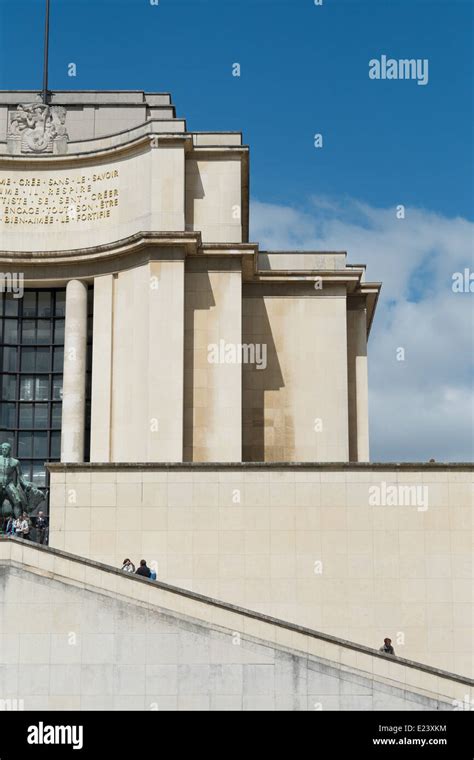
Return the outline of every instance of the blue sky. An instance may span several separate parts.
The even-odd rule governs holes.
[[[472,107],[472,0],[421,0],[324,0],[320,8],[311,0],[162,0],[154,7],[149,0],[52,0],[50,86],[54,89],[144,89],[171,92],[179,115],[186,117],[191,130],[243,130],[245,141],[251,145],[251,197],[275,203],[300,204],[312,194],[355,197],[374,206],[402,204],[431,209],[449,216],[472,218]],[[43,10],[45,0],[0,0],[0,89],[41,87]],[[375,81],[368,78],[368,61],[383,54],[397,58],[429,58],[429,85],[420,87],[415,81]],[[323,133],[324,149],[313,148],[313,134]],[[67,63],[77,63],[77,78],[67,77]],[[241,78],[232,77],[232,63],[241,64]]]
[[[369,346],[369,379],[371,459],[381,461],[472,461],[474,457],[474,336],[472,292],[455,293],[452,289],[452,274],[474,269],[473,178],[473,0],[325,0],[317,7],[312,0],[162,0],[155,6],[148,0],[52,0],[50,89],[139,89],[171,93],[178,112],[192,131],[241,130],[251,149],[251,237],[265,249],[348,250],[350,263],[367,263],[368,279],[384,282]],[[0,89],[41,89],[44,0],[0,0]],[[410,58],[429,60],[429,81],[425,87],[411,81],[369,79],[369,60],[384,55],[397,59]],[[406,219],[398,220],[394,211],[400,203],[406,207]],[[323,149],[314,148],[314,134],[323,134]],[[67,77],[69,62],[77,65],[77,77]],[[231,76],[234,62],[241,64],[241,78]],[[405,361],[396,361],[398,348],[405,349]]]

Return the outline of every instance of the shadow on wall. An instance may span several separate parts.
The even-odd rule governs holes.
[[[196,400],[195,395],[195,353],[200,349],[196,346],[195,319],[195,313],[199,310],[208,310],[216,305],[208,272],[206,271],[205,262],[194,262],[187,261],[186,266],[185,286],[184,361],[184,419],[183,442],[183,458],[185,462],[194,462],[194,434],[195,424],[200,421],[195,418],[200,414],[205,413],[205,408],[195,407]],[[204,356],[207,360],[207,344],[200,348]]]
[[[272,397],[265,399],[265,393],[281,390],[285,385],[283,376],[263,295],[259,294],[254,286],[244,286],[242,306],[242,344],[263,344],[266,348],[266,367],[260,370],[256,364],[242,364],[242,460],[248,462],[283,461],[288,458],[288,450],[294,450],[294,429],[292,420],[280,403],[272,405]]]
[[[192,231],[194,230],[194,200],[201,200],[205,198],[205,192],[198,164],[197,162],[190,161],[186,161],[186,229]]]

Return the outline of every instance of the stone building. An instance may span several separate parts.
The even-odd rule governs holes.
[[[364,263],[348,263],[345,251],[261,251],[249,238],[249,150],[238,132],[189,132],[166,93],[53,91],[46,106],[35,92],[0,92],[0,270],[4,284],[1,305],[1,430],[33,483],[50,488],[51,548],[115,566],[126,556],[145,556],[157,564],[159,578],[180,588],[368,647],[378,646],[389,632],[400,655],[453,673],[472,676],[472,467],[467,464],[370,464],[368,425],[367,342],[381,285],[366,279]]]
[[[9,264],[23,273],[27,290],[41,290],[41,301],[31,292],[18,317],[30,326],[33,318],[41,320],[28,340],[46,346],[48,330],[61,329],[61,346],[75,355],[61,367],[59,347],[54,353],[57,385],[50,401],[58,400],[61,373],[64,379],[61,432],[62,462],[112,462],[369,461],[367,395],[367,343],[380,285],[366,282],[364,265],[348,265],[345,252],[262,252],[248,237],[249,152],[239,133],[189,133],[167,95],[136,93],[54,93],[50,110],[61,107],[68,139],[64,154],[54,153],[54,138],[40,150],[20,149],[27,139],[10,133],[19,118],[17,104],[33,94],[16,92],[0,97],[0,148],[3,152],[0,191],[2,210],[1,247],[9,256]],[[20,302],[7,296],[7,308],[14,311]],[[22,448],[20,421],[13,443]],[[56,438],[46,454],[57,459]]]

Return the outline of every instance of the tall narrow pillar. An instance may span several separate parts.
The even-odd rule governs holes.
[[[92,364],[91,401],[91,427],[90,458],[91,462],[111,462],[111,419],[112,385],[113,339],[114,282],[114,275],[108,274],[94,277],[93,339]]]
[[[85,416],[87,338],[87,285],[77,280],[72,280],[67,283],[66,293],[65,337],[64,356],[62,419],[61,446],[61,462],[82,462],[84,458],[84,438]]]
[[[349,461],[369,462],[369,432],[368,409],[368,379],[367,356],[367,323],[366,310],[364,305],[354,303],[349,305],[347,314],[348,338],[348,386],[349,408]]]

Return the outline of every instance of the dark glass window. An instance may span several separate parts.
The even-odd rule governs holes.
[[[18,324],[16,319],[5,319],[4,330],[4,339],[6,343],[14,343],[14,344],[18,342]]]
[[[2,403],[0,406],[0,424],[2,428],[13,428],[15,425],[15,419],[16,405],[13,403]]]
[[[13,375],[4,375],[2,381],[2,400],[5,401],[10,400],[14,400],[16,395],[16,377]]]
[[[20,405],[20,420],[19,424],[20,428],[33,428],[33,411],[34,407],[33,404],[29,404],[25,403]]]
[[[64,350],[61,346],[61,348],[54,348],[54,352],[53,369],[56,372],[63,372],[64,354]]]
[[[61,425],[62,411],[62,405],[59,403],[52,403],[52,412],[51,425],[53,429],[55,428],[60,429]]]
[[[23,305],[23,318],[28,317],[36,317],[36,292],[32,291],[24,292]]]
[[[7,293],[5,296],[5,303],[4,316],[18,316],[19,308],[19,303],[20,299],[15,298],[13,294]]]
[[[8,372],[16,372],[17,368],[18,350],[16,347],[5,347],[3,354],[3,365],[2,370]]]
[[[32,320],[23,320],[22,325],[22,344],[35,344],[35,322]]]
[[[42,344],[50,344],[51,340],[51,326],[49,320],[38,320],[37,325],[37,343]]]
[[[38,315],[40,318],[43,317],[50,318],[52,314],[51,306],[51,302],[52,294],[47,291],[39,291],[38,294]]]
[[[56,292],[55,299],[55,317],[65,317],[65,290],[63,291]]]
[[[55,321],[54,334],[54,340],[55,344],[59,344],[64,345],[64,335],[65,323],[64,319],[60,319]]]
[[[0,431],[1,441],[11,442],[13,454],[21,460],[25,476],[39,487],[48,487],[45,461],[58,461],[60,456],[64,346],[65,304],[65,290],[26,290],[21,298],[15,298],[10,293],[0,293]],[[90,336],[88,349],[86,419],[86,462],[89,457],[91,347],[92,341]],[[92,324],[92,289],[89,293],[88,321]]]

